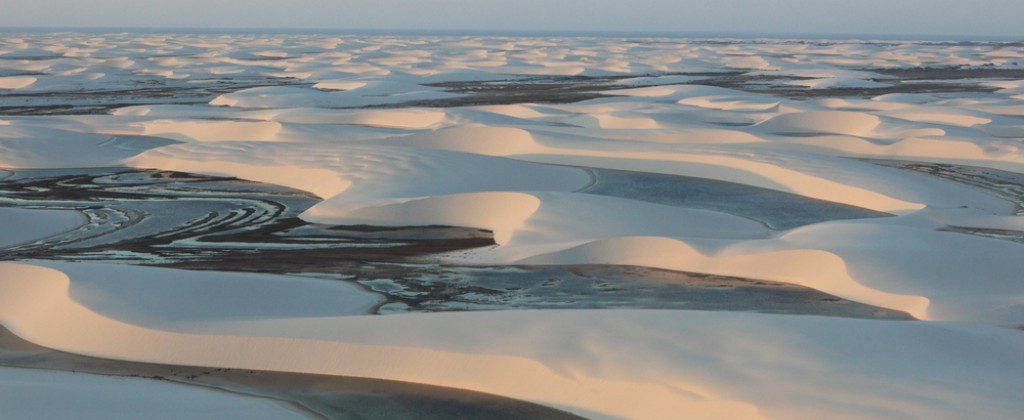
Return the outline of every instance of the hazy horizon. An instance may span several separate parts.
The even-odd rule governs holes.
[[[1024,41],[1024,36],[1000,35],[938,34],[850,33],[797,33],[664,31],[536,30],[492,29],[439,29],[339,28],[249,28],[245,27],[229,28],[201,27],[69,27],[45,26],[0,26],[0,33],[16,34],[51,33],[115,34],[120,33],[145,34],[166,34],[289,35],[340,35],[399,36],[485,36],[508,37],[558,37],[631,38],[636,37],[709,39],[714,38],[759,39],[825,40],[900,41],[1001,42]]]
[[[919,38],[1024,38],[1024,25],[1019,25],[1019,16],[1024,16],[1024,3],[1016,0],[980,0],[969,4],[954,0],[866,0],[854,3],[834,0],[731,0],[709,4],[691,1],[650,0],[639,3],[573,0],[551,1],[530,0],[485,2],[464,0],[440,0],[428,3],[405,0],[349,1],[342,5],[328,0],[297,0],[285,3],[267,0],[206,2],[198,0],[150,1],[97,0],[86,3],[67,0],[34,1],[26,0],[7,0],[0,21],[0,29],[121,29],[133,31],[188,30],[192,31],[385,32],[522,33],[567,33],[612,34],[616,33],[774,35],[797,36],[872,36]]]

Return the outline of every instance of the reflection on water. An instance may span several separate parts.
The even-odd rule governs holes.
[[[724,212],[758,221],[775,230],[785,230],[815,223],[833,220],[881,217],[891,216],[890,214],[848,205],[820,200],[789,193],[724,181],[693,177],[605,169],[587,168],[596,177],[593,185],[581,191],[585,193],[625,198],[673,206]]]

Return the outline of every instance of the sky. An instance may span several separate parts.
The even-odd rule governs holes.
[[[48,27],[97,28],[295,29],[336,30],[443,30],[466,31],[621,32],[796,34],[850,34],[995,37],[1024,38],[1024,0],[594,0],[158,0],[2,0],[0,28]]]

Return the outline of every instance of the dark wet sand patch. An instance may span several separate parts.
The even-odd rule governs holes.
[[[313,418],[342,419],[508,419],[581,419],[576,415],[535,404],[494,395],[452,388],[396,381],[338,376],[250,370],[183,366],[122,361],[83,356],[50,349],[27,342],[0,325],[0,366],[151,379],[207,388],[214,392],[224,391],[232,393],[275,400],[293,408]]]

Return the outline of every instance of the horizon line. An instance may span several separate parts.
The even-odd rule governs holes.
[[[385,35],[408,36],[417,35],[464,36],[579,37],[636,37],[675,38],[802,39],[935,41],[1024,41],[1024,35],[988,35],[932,34],[866,33],[840,32],[826,33],[727,31],[676,31],[654,30],[640,31],[618,30],[554,30],[532,29],[477,29],[467,28],[445,29],[414,28],[398,29],[368,28],[295,28],[281,27],[271,28],[249,27],[182,27],[166,26],[144,27],[120,26],[0,26],[0,34],[20,31],[36,33],[46,32],[113,33],[145,33],[152,34],[175,33],[198,34],[210,33],[217,34],[281,34],[342,35],[346,34],[361,35]]]

